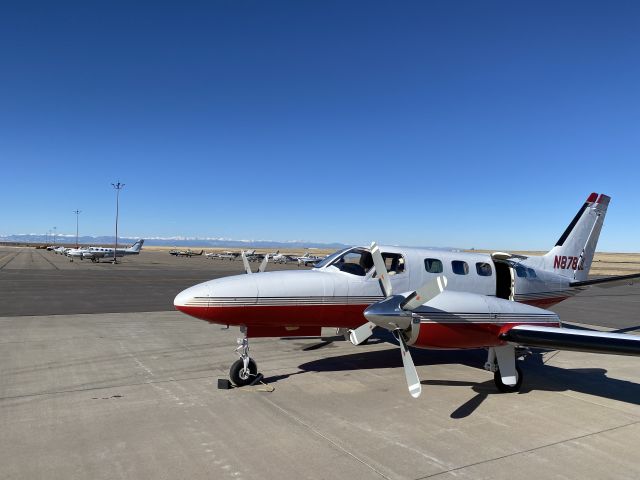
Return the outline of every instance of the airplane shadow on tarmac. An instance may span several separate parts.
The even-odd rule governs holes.
[[[607,377],[607,370],[600,368],[587,368],[567,369],[545,364],[543,354],[550,350],[532,349],[532,353],[520,364],[525,375],[519,395],[525,395],[532,391],[550,391],[555,392],[572,391],[601,397],[633,404],[640,405],[640,384],[624,380]],[[402,368],[400,353],[396,347],[385,350],[376,350],[323,358],[299,365],[301,371],[295,373],[316,372],[346,371],[390,368]],[[417,367],[441,364],[461,364],[482,370],[487,354],[485,349],[461,350],[438,350],[412,349],[412,357]],[[471,389],[477,393],[474,397],[457,408],[450,414],[451,418],[464,418],[470,415],[491,395],[510,395],[498,392],[492,379],[481,383],[439,380],[422,380],[422,385],[443,386],[457,386]],[[290,375],[283,375],[264,380],[268,382],[288,377]],[[326,339],[313,349],[328,345],[331,339]],[[428,375],[428,369],[423,369],[422,375]],[[381,336],[383,341],[394,342]]]

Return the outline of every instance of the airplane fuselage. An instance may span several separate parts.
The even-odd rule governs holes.
[[[411,340],[407,343],[434,348],[467,348],[499,344],[499,336],[502,331],[523,323],[545,326],[559,326],[557,315],[534,306],[547,307],[577,293],[569,287],[569,279],[536,268],[540,260],[533,258],[499,262],[487,254],[444,250],[391,247],[381,247],[383,253],[396,266],[389,276],[394,292],[410,292],[439,275],[446,275],[449,281],[447,291],[414,316]],[[321,327],[332,327],[354,329],[366,322],[363,313],[368,306],[384,298],[374,269],[360,268],[356,263],[344,267],[337,263],[339,255],[348,258],[369,252],[366,247],[352,247],[328,258],[317,268],[304,271],[284,271],[226,277],[202,283],[180,293],[175,300],[176,308],[190,315],[213,323],[247,327],[248,337],[319,334]]]

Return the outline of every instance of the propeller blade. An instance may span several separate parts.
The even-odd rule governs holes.
[[[353,330],[349,330],[349,339],[353,345],[359,345],[368,339],[372,334],[373,329],[377,326],[373,322],[368,322]]]
[[[388,297],[392,295],[392,287],[390,279],[386,268],[385,263],[379,248],[375,242],[371,243],[370,251],[373,259],[375,270],[381,286],[384,297]]]
[[[268,260],[269,258],[269,254],[265,254],[264,258],[259,267],[258,272],[264,272],[267,266]]]
[[[242,260],[244,265],[245,271],[248,274],[252,274],[251,268],[248,261],[244,251],[242,251],[241,254]]]
[[[413,398],[417,398],[420,396],[422,388],[414,363],[401,331],[396,331],[397,333],[396,337],[399,341],[404,369],[404,370],[409,392]]]
[[[438,295],[443,292],[447,284],[447,279],[445,275],[441,275],[424,284],[417,290],[408,296],[405,301],[401,303],[400,307],[404,310],[413,310],[434,298]]]

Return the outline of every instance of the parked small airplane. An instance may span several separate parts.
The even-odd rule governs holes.
[[[587,279],[610,198],[605,195],[592,193],[552,249],[544,256],[524,256],[500,252],[485,254],[443,250],[378,246],[348,248],[330,255],[310,270],[265,272],[258,275],[242,275],[216,279],[188,288],[177,295],[173,303],[178,310],[209,322],[240,327],[243,337],[238,339],[237,354],[241,357],[230,368],[230,378],[238,387],[250,383],[257,375],[257,365],[249,355],[249,337],[270,337],[320,336],[322,327],[338,327],[356,345],[366,341],[376,326],[391,331],[398,341],[409,391],[414,398],[421,394],[421,383],[407,347],[442,349],[488,348],[488,355],[484,367],[494,373],[494,382],[501,392],[519,391],[524,375],[516,361],[528,347],[537,347],[613,354],[640,355],[640,336],[562,328],[559,316],[544,309],[575,295],[587,287],[632,283],[640,274]],[[246,273],[252,272],[245,262]]]
[[[318,262],[324,258],[326,257],[315,256],[317,255],[312,255],[308,252],[305,253],[305,254],[299,257],[295,257],[298,263],[298,266],[307,266],[311,264],[312,265]]]
[[[90,259],[94,262],[100,262],[101,259],[114,260],[114,248],[110,247],[94,247],[92,246],[82,252],[82,258],[86,259]],[[121,249],[119,247],[115,253],[115,257],[120,257],[139,254],[144,243],[144,239],[140,239],[131,246],[132,247]]]
[[[240,252],[225,251],[225,252],[218,254],[218,258],[222,259],[235,260],[240,256]]]
[[[297,257],[295,257],[288,255],[283,254],[278,251],[273,254],[272,254],[271,258],[274,263],[285,263],[295,262],[297,261]]]
[[[179,257],[187,257],[198,256],[202,256],[205,250],[201,250],[201,251],[197,253],[191,250],[192,249],[188,249],[186,250],[177,251],[173,250],[169,252],[172,255]]]
[[[65,253],[66,256],[70,257],[70,260],[72,263],[74,258],[79,258],[81,261],[84,257],[83,256],[84,254],[89,252],[89,248],[69,248]]]

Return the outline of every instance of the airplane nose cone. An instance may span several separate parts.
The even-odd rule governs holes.
[[[188,314],[192,308],[207,308],[210,296],[210,289],[208,283],[203,283],[191,287],[184,290],[177,295],[174,300],[174,304],[175,308]]]

